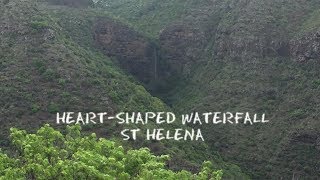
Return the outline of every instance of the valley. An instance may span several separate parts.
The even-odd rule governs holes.
[[[154,0],[104,0],[94,3],[84,0],[44,0],[34,1],[2,0],[0,8],[0,60],[0,84],[1,121],[0,146],[6,149],[10,148],[8,141],[9,129],[14,126],[32,130],[45,123],[55,122],[57,112],[98,112],[105,111],[113,115],[119,112],[171,112],[177,115],[195,112],[199,112],[199,118],[185,116],[185,124],[194,129],[200,128],[205,141],[199,136],[197,141],[184,141],[174,142],[167,139],[187,139],[182,135],[169,135],[164,131],[151,131],[160,128],[173,132],[182,124],[166,123],[160,118],[162,128],[153,120],[160,116],[149,113],[151,121],[146,122],[142,116],[138,118],[122,117],[121,126],[114,120],[102,123],[93,128],[90,123],[83,128],[88,133],[95,131],[99,137],[105,137],[120,140],[119,135],[123,129],[140,129],[144,132],[150,128],[150,140],[145,142],[138,132],[136,141],[126,141],[125,147],[148,147],[156,154],[170,154],[173,158],[167,166],[176,171],[184,169],[196,172],[204,160],[211,160],[216,170],[223,169],[225,179],[319,179],[320,163],[319,159],[320,123],[318,115],[320,110],[320,95],[319,10],[319,3],[315,0],[249,1],[251,0],[207,0],[203,1],[189,0],[160,1]],[[75,115],[73,120],[60,119],[61,124],[56,126],[62,129],[64,123],[76,123]],[[87,124],[93,117],[92,113],[88,119],[84,116],[79,119],[79,123]],[[212,110],[238,113],[215,114]],[[103,122],[96,113],[96,123]],[[244,121],[246,125],[232,126]],[[184,134],[179,129],[177,134]],[[198,133],[194,132],[193,140]]]

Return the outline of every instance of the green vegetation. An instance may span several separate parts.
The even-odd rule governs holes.
[[[320,10],[315,10],[315,11],[311,13],[309,18],[303,23],[301,27],[300,34],[311,32],[317,30],[320,26],[320,20],[319,22],[320,16]]]
[[[247,111],[267,114],[272,123],[262,126],[213,127],[209,126],[203,128],[203,133],[207,135],[206,143],[152,142],[141,141],[129,142],[123,146],[139,148],[148,146],[155,154],[169,154],[172,158],[169,162],[171,171],[164,168],[165,160],[153,155],[146,149],[124,151],[110,141],[105,140],[101,142],[92,136],[70,139],[70,134],[64,136],[48,127],[41,128],[37,134],[29,135],[22,131],[15,130],[13,134],[23,134],[22,139],[26,144],[36,142],[45,145],[37,151],[34,143],[30,148],[16,142],[17,151],[9,151],[10,157],[2,154],[0,162],[7,162],[6,166],[0,166],[0,173],[5,168],[8,176],[19,178],[32,175],[52,177],[58,168],[74,167],[57,177],[68,178],[71,171],[78,171],[81,167],[89,178],[109,177],[138,178],[173,177],[177,179],[185,177],[202,177],[201,173],[194,175],[181,169],[193,169],[199,170],[204,159],[212,162],[213,169],[223,169],[223,179],[249,179],[248,174],[254,179],[289,179],[293,177],[315,179],[319,177],[317,169],[320,165],[318,160],[319,148],[317,144],[320,130],[318,118],[319,112],[320,83],[319,60],[315,59],[301,63],[296,62],[291,58],[292,42],[297,36],[305,37],[319,28],[319,4],[316,0],[268,1],[263,0],[249,1],[226,0],[220,1],[202,0],[101,0],[94,8],[75,5],[74,7],[49,5],[40,1],[25,1],[11,0],[4,2],[5,6],[0,6],[0,60],[0,101],[1,105],[0,116],[6,123],[0,130],[0,145],[8,149],[7,132],[10,127],[15,126],[32,129],[39,125],[38,119],[53,119],[54,112],[61,111],[165,111],[172,111],[186,113],[192,111]],[[98,18],[109,18],[127,25],[147,37],[161,49],[161,40],[159,36],[163,30],[178,25],[200,29],[207,41],[201,57],[196,56],[194,61],[187,66],[188,75],[180,74],[170,77],[169,83],[162,78],[161,91],[155,88],[151,94],[131,75],[120,69],[114,57],[107,57],[98,49],[93,36],[95,23]],[[89,142],[99,146],[111,146],[125,159],[134,152],[139,159],[142,154],[148,156],[150,160],[138,162],[136,174],[113,154],[103,154],[96,149],[88,149]],[[117,140],[119,128],[111,121],[108,125],[94,128],[99,136],[106,136]],[[58,144],[47,144],[42,139],[45,135],[40,133],[45,129],[47,133],[54,132]],[[160,59],[166,55],[159,51],[159,58],[166,67],[170,59]],[[113,170],[103,168],[115,159]],[[199,47],[187,47],[185,54],[189,54]],[[73,149],[68,144],[74,145],[77,141],[86,142]],[[65,0],[48,0],[57,4],[65,4]],[[31,157],[35,158],[35,162],[22,160]],[[48,155],[54,155],[53,162],[49,162]],[[93,131],[92,127],[85,126],[86,131]],[[150,123],[147,128],[153,128],[157,125]],[[45,167],[46,172],[38,171],[40,167]],[[76,1],[68,0],[69,6]],[[175,124],[165,128],[175,128]],[[63,164],[58,163],[59,157]],[[161,93],[161,98],[155,96]],[[56,163],[53,167],[50,163]]]
[[[0,51],[2,73],[1,75],[0,100],[3,105],[0,110],[1,115],[7,123],[1,127],[0,142],[3,149],[10,149],[7,132],[10,127],[19,127],[29,130],[35,129],[42,123],[54,123],[55,113],[59,111],[92,112],[108,111],[112,112],[127,111],[169,111],[170,109],[162,100],[153,96],[133,77],[118,67],[114,60],[102,54],[96,47],[92,35],[92,28],[97,18],[106,17],[111,18],[110,13],[94,9],[82,9],[51,6],[33,1],[17,1],[6,6],[0,6],[0,14],[7,18],[4,22],[10,24],[13,30],[0,35],[2,41]],[[170,160],[171,168],[178,172],[184,169],[200,170],[202,161],[207,160],[213,162],[214,169],[226,169],[223,177],[230,178],[240,177],[242,179],[248,179],[238,166],[223,160],[219,154],[207,147],[204,143],[166,142],[149,142],[140,140],[135,142],[128,142],[125,146],[138,148],[143,147],[150,147],[158,154],[168,154],[174,158]],[[114,121],[109,124],[93,127],[85,126],[85,132],[94,131],[100,136],[107,136],[115,139],[119,139],[119,132],[123,127],[117,127]],[[150,123],[147,128],[155,128],[156,124]],[[39,119],[45,120],[39,123]],[[34,27],[29,25],[34,23]]]
[[[114,16],[127,22],[140,31],[145,33],[149,37],[154,38],[158,38],[159,32],[167,26],[176,21],[180,21],[190,14],[196,9],[200,7],[205,7],[210,5],[210,1],[183,0],[164,0],[160,1],[156,0],[120,0],[116,1],[112,0],[99,0],[95,7],[103,8],[106,12],[110,13]]]
[[[37,112],[40,110],[40,106],[36,104],[33,104],[31,108],[32,113],[36,113]]]
[[[218,150],[226,159],[237,162],[253,179],[269,178],[273,179],[290,178],[294,175],[299,177],[318,178],[317,169],[312,167],[319,166],[318,158],[313,154],[316,149],[314,143],[306,143],[302,140],[298,141],[296,136],[318,136],[320,128],[317,118],[320,109],[314,107],[320,96],[318,80],[320,76],[318,59],[302,63],[295,62],[290,54],[290,41],[298,37],[305,37],[310,32],[314,32],[319,29],[319,3],[313,0],[309,1],[270,1],[258,0],[253,2],[245,1],[194,1],[190,0],[182,1],[110,1],[104,9],[126,20],[141,31],[159,41],[159,36],[162,30],[177,24],[182,24],[202,29],[206,34],[208,42],[204,58],[196,60],[188,70],[192,73],[182,83],[180,78],[167,85],[172,89],[161,95],[164,101],[171,105],[176,112],[201,111],[245,111],[267,113],[272,122],[270,125],[255,127],[207,127],[204,133],[209,135],[207,146]],[[288,159],[291,163],[289,168],[285,165]],[[308,140],[314,142],[315,138]],[[313,46],[318,46],[316,41]],[[185,61],[182,57],[179,61]]]
[[[123,147],[118,145],[114,142],[103,138],[97,138],[95,134],[82,137],[79,126],[68,127],[66,136],[47,125],[38,130],[35,134],[29,134],[25,131],[12,128],[11,133],[12,142],[15,148],[15,155],[12,157],[0,152],[0,179],[12,180],[19,179],[118,179],[123,180],[128,179],[163,179],[174,180],[179,179],[220,180],[222,176],[222,171],[216,171],[212,170],[210,162],[204,162],[200,173],[194,174],[186,171],[174,172],[165,168],[165,164],[169,157],[165,155],[157,156],[153,155],[148,148],[144,148],[137,150],[130,150],[126,151]]]
[[[175,109],[182,112],[192,109],[195,111],[209,111],[213,109],[219,111],[227,110],[232,112],[243,111],[266,113],[272,124],[262,126],[246,127],[248,126],[234,128],[229,126],[216,128],[208,127],[204,127],[204,134],[208,134],[209,146],[220,150],[224,156],[237,161],[246,171],[251,177],[258,178],[265,175],[264,172],[268,172],[266,164],[269,164],[272,168],[272,175],[277,176],[284,173],[290,176],[292,169],[285,169],[286,165],[285,161],[294,157],[291,168],[301,173],[304,172],[303,167],[298,164],[308,164],[308,166],[318,166],[319,162],[317,158],[312,157],[310,152],[314,152],[316,148],[309,148],[309,144],[302,142],[291,143],[291,138],[295,138],[297,132],[314,134],[320,128],[315,119],[319,111],[315,108],[314,104],[319,94],[319,86],[315,86],[314,76],[319,77],[318,71],[319,65],[311,62],[304,64],[298,64],[289,59],[273,58],[271,59],[259,59],[259,63],[242,62],[242,66],[237,62],[216,62],[211,66],[199,69],[191,81],[194,85],[181,88],[177,88],[171,97]],[[233,144],[238,151],[225,153],[225,148],[223,144]],[[315,170],[312,170],[305,176],[314,177],[318,176]],[[300,146],[300,154],[295,150],[290,150],[295,147]],[[279,166],[279,162],[281,168],[277,169],[273,168]],[[270,161],[266,161],[266,157],[270,158]],[[254,158],[254,163],[249,162]],[[193,97],[185,99],[182,97]],[[305,122],[313,122],[309,124]],[[238,155],[240,150],[241,155]]]
[[[49,23],[45,21],[32,21],[31,23],[31,27],[37,30],[41,30],[45,29],[49,27]]]

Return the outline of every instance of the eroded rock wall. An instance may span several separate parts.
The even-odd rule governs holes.
[[[122,68],[126,70],[131,74],[136,77],[142,82],[147,83],[156,77],[155,61],[157,60],[157,50],[156,46],[147,39],[132,29],[118,22],[108,19],[99,19],[96,23],[94,33],[94,37],[96,44],[107,56],[111,57],[115,57],[119,62]]]

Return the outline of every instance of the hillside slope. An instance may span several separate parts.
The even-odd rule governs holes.
[[[319,59],[319,3],[315,1],[300,0],[266,1],[261,0],[255,1],[230,0],[222,1],[197,1],[193,0],[181,1],[107,1],[106,11],[125,19],[138,29],[158,40],[162,59],[183,76],[184,81],[170,82],[171,92],[158,92],[168,104],[172,105],[175,110],[183,113],[193,111],[229,111],[233,112],[246,111],[261,113],[266,113],[271,122],[269,125],[246,127],[206,127],[206,133],[211,136],[208,145],[214,149],[218,148],[227,159],[237,162],[255,179],[290,179],[294,178],[313,179],[319,178],[320,131],[319,112],[319,77]]]
[[[111,59],[105,56],[98,50],[94,48],[91,28],[94,18],[93,14],[80,18],[72,17],[72,11],[67,22],[63,22],[53,8],[50,14],[45,7],[28,1],[24,2],[9,1],[11,2],[1,7],[1,78],[1,102],[3,105],[0,113],[4,115],[4,122],[16,123],[16,120],[23,118],[27,119],[54,120],[54,113],[58,111],[68,110],[84,112],[91,111],[95,112],[103,110],[108,112],[113,113],[117,110],[127,111],[142,110],[163,110],[167,109],[166,105],[156,98],[151,96],[139,83],[115,65]],[[79,30],[75,29],[71,32],[69,28],[83,28]],[[61,11],[66,7],[61,7],[56,10]],[[68,25],[63,23],[69,23],[68,27],[62,25]],[[77,42],[81,40],[81,44]],[[28,8],[21,8],[24,6]]]
[[[197,111],[220,111],[266,113],[271,122],[267,125],[243,126],[211,126],[201,127],[206,135],[206,143],[146,142],[140,140],[127,146],[148,146],[157,154],[164,153],[174,155],[174,159],[169,164],[170,168],[195,170],[203,160],[210,160],[223,169],[226,179],[247,179],[236,164],[254,179],[318,179],[320,170],[320,124],[319,120],[320,100],[319,64],[320,56],[320,42],[319,3],[315,0],[284,0],[278,1],[252,0],[174,0],[104,0],[95,5],[88,1],[64,0],[48,0],[51,2],[35,1],[2,0],[0,8],[0,82],[1,123],[0,146],[5,147],[9,146],[7,138],[9,128],[13,126],[33,129],[43,123],[54,123],[56,111],[74,111],[93,112],[106,111],[113,113],[120,111],[164,111],[172,109],[176,112],[187,113]],[[84,127],[88,131],[95,129],[99,135],[116,138],[121,128],[112,123],[97,127]]]
[[[106,12],[95,9],[88,8],[80,3],[74,4],[70,0],[64,7],[66,1],[50,4],[46,2],[24,1],[12,0],[8,1],[3,0],[0,7],[0,37],[1,41],[0,56],[1,61],[0,68],[0,99],[1,107],[0,111],[1,123],[0,146],[6,148],[10,147],[8,136],[10,127],[17,127],[32,130],[45,123],[55,124],[55,112],[71,111],[76,112],[98,112],[105,111],[112,114],[121,111],[166,111],[171,109],[163,101],[151,95],[142,85],[146,79],[139,79],[139,74],[135,74],[135,69],[128,69],[130,63],[138,63],[130,58],[125,59],[126,55],[132,55],[131,48],[141,48],[141,54],[133,54],[136,60],[144,59],[140,63],[146,67],[144,72],[148,72],[149,64],[153,56],[148,56],[149,50],[142,51],[152,46],[154,42],[125,24],[124,22]],[[165,153],[174,156],[169,164],[171,169],[188,169],[194,171],[198,170],[203,160],[211,160],[214,164],[216,169],[223,169],[225,178],[239,177],[243,179],[248,179],[238,166],[224,161],[216,151],[210,151],[205,143],[149,142],[140,140],[135,142],[129,142],[125,145],[129,148],[133,146],[140,147],[147,146],[157,154]],[[102,38],[108,35],[104,28],[105,24],[115,26],[114,31],[119,31],[128,34],[129,45],[117,52],[123,44],[112,44],[113,48],[109,46],[104,47],[108,40]],[[83,126],[87,132],[95,131],[100,136],[113,138],[119,141],[119,133],[122,127],[117,126],[113,121],[104,125],[92,126]],[[121,33],[113,37],[118,39]],[[151,70],[149,76],[154,76]],[[155,127],[155,124],[150,124],[150,127]]]

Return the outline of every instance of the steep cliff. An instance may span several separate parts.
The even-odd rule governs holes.
[[[149,94],[138,82],[119,67],[112,60],[95,47],[94,34],[93,28],[98,16],[94,11],[52,6],[45,6],[36,2],[28,1],[11,1],[1,6],[0,29],[1,44],[0,55],[1,61],[0,68],[1,86],[0,90],[1,114],[1,145],[7,144],[9,128],[13,126],[21,126],[34,128],[44,123],[55,124],[55,113],[67,111],[80,112],[97,112],[105,111],[114,114],[117,110],[130,111],[155,111],[168,109],[166,105],[160,100]],[[118,132],[112,123],[108,128],[114,130],[109,132]]]
[[[319,23],[319,2],[312,0],[253,1],[247,0],[213,1],[197,1],[193,0],[181,1],[129,1],[123,0],[114,2],[104,9],[129,21],[138,29],[159,40],[161,55],[170,66],[184,77],[185,82],[176,81],[175,86],[168,92],[164,100],[172,105],[175,110],[180,112],[201,111],[246,111],[266,113],[271,121],[270,125],[249,127],[204,127],[205,131],[210,137],[207,143],[211,149],[216,149],[228,159],[235,161],[242,167],[255,179],[290,179],[294,178],[315,179],[319,178],[319,140],[320,124],[318,115],[319,111],[319,58],[319,39],[318,35]]]
[[[118,61],[122,68],[126,70],[131,74],[136,77],[142,82],[148,84],[152,80],[154,80],[157,76],[156,62],[157,58],[157,53],[158,49],[150,40],[144,37],[135,31],[131,28],[125,25],[110,19],[101,18],[95,22],[94,31],[94,38],[97,46],[109,57],[115,57]]]
[[[0,7],[0,35],[1,39],[0,58],[0,78],[1,122],[5,122],[1,130],[1,145],[8,146],[6,139],[8,127],[17,126],[34,127],[53,118],[55,111],[98,111],[105,110],[112,113],[118,110],[131,111],[166,111],[171,104],[173,111],[185,113],[196,111],[245,111],[266,113],[271,122],[267,125],[247,126],[204,126],[202,131],[207,137],[206,144],[188,143],[157,143],[135,142],[136,146],[148,145],[154,152],[160,153],[164,151],[176,155],[169,165],[172,169],[197,169],[200,161],[210,159],[225,170],[227,179],[247,178],[238,167],[224,161],[219,154],[228,162],[234,162],[254,179],[319,179],[320,129],[319,113],[320,109],[320,65],[319,4],[317,0],[204,0],[162,0],[116,0],[100,1],[93,5],[88,1],[48,1],[56,5],[31,1],[3,0]],[[112,137],[117,128],[114,124],[108,124],[108,133],[99,133],[104,136]],[[142,84],[155,94],[161,94],[162,100],[151,95]],[[152,83],[157,84],[150,89]]]
[[[173,70],[179,73],[186,74],[191,73],[187,71],[195,64],[203,59],[204,50],[208,41],[205,33],[202,29],[185,24],[175,24],[165,28],[161,31],[159,39],[160,45],[162,52],[162,57],[169,65]]]
[[[102,10],[90,8],[75,1],[62,1],[53,5],[47,2],[27,0],[25,1],[12,0],[0,2],[0,46],[0,70],[0,102],[1,106],[0,113],[1,130],[0,137],[0,147],[9,150],[11,145],[8,140],[9,128],[14,127],[22,127],[29,130],[33,130],[44,123],[55,125],[56,113],[68,111],[77,112],[98,112],[105,111],[113,114],[120,111],[155,111],[169,111],[169,107],[160,99],[150,94],[142,85],[154,80],[156,75],[161,76],[161,72],[156,62],[160,60],[159,47],[153,40],[119,19]],[[173,157],[168,166],[172,169],[177,170],[186,169],[194,171],[198,170],[202,161],[207,160],[214,162],[215,169],[224,169],[224,177],[229,178],[239,177],[243,179],[247,178],[246,174],[242,173],[240,168],[232,163],[227,162],[215,151],[209,151],[205,143],[197,142],[186,143],[182,142],[157,142],[140,140],[123,144],[126,148],[135,147],[148,147],[156,154],[168,153]],[[91,126],[83,126],[86,132],[96,132],[98,136],[112,138],[119,140],[119,134],[123,127],[118,126],[115,121],[109,121],[103,125]],[[157,126],[152,122],[146,126],[138,128],[152,128]],[[176,125],[170,125],[169,129]]]

